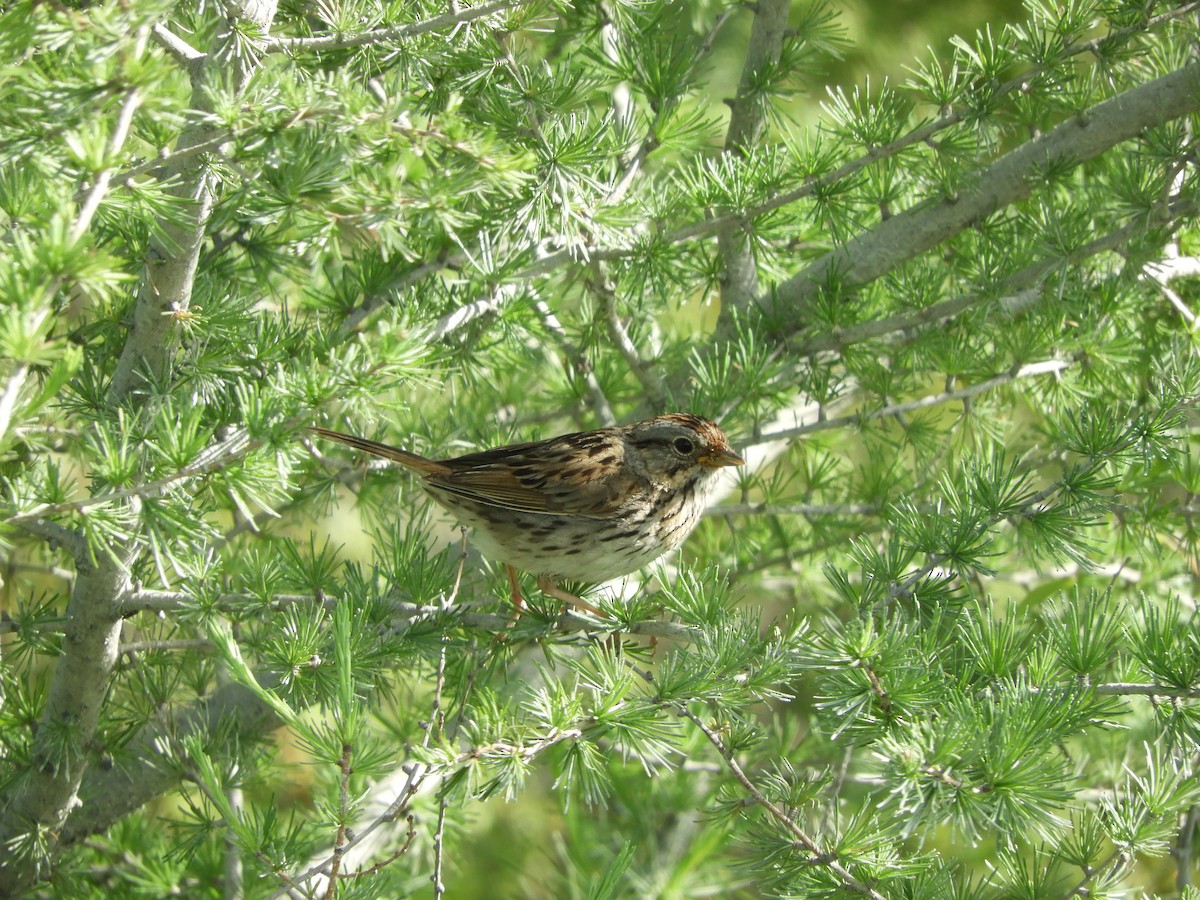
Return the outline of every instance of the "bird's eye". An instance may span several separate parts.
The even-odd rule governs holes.
[[[689,455],[694,452],[695,446],[694,442],[690,439],[686,437],[678,437],[673,442],[673,446],[676,451],[683,455]]]

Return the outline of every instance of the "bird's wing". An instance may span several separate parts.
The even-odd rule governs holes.
[[[602,432],[567,435],[546,441],[500,448],[444,461],[453,471],[447,474],[431,474],[425,477],[430,490],[442,491],[487,504],[518,511],[602,518],[611,515],[634,494],[644,489],[637,477],[622,468],[622,447]]]

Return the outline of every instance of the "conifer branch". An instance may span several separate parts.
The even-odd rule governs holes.
[[[12,421],[12,417],[30,372],[29,366],[25,363],[19,361],[13,368],[6,383],[3,391],[0,395],[0,436],[7,435]]]
[[[790,205],[848,179],[868,166],[894,156],[908,148],[928,142],[938,133],[964,121],[964,113],[953,110],[945,110],[937,119],[926,122],[886,145],[876,146],[827,173],[805,181],[803,185],[745,209],[710,217],[703,221],[672,229],[657,238],[663,244],[670,245],[740,229],[740,224]],[[468,261],[465,253],[452,253],[418,266],[399,283],[382,294],[364,300],[348,319],[344,329],[352,332],[368,314],[383,304],[386,295],[449,268],[457,268]],[[527,282],[567,265],[576,264],[580,258],[580,247],[566,247],[556,251],[541,253],[538,260],[513,276],[516,283]],[[1143,29],[1127,26],[1101,38],[1092,38],[1062,50],[1062,59],[1092,51],[1106,42],[1119,42]],[[637,247],[606,247],[593,244],[587,247],[587,258],[596,262],[608,262],[629,257],[640,251]],[[817,274],[842,269],[828,261],[837,254],[848,259],[850,251],[837,251],[813,265],[825,266],[820,272],[811,267],[788,282],[798,291],[804,279],[814,280]],[[1038,73],[1038,68],[1033,68],[996,87],[996,96],[1003,96],[1019,89]],[[1194,2],[1150,18],[1146,26],[1152,28],[1183,16],[1200,5]],[[1075,153],[1074,146],[1064,145],[1061,154],[1078,162],[1087,157]],[[323,41],[329,38],[289,38],[293,40]],[[494,300],[477,301],[481,307],[491,306]],[[1177,117],[1167,114],[1162,120]],[[811,292],[812,288],[803,288],[804,292]],[[750,66],[749,54],[745,64]],[[997,172],[994,166],[988,172]]]
[[[880,509],[879,505],[866,503],[742,503],[713,506],[705,510],[705,516],[724,518],[752,515],[794,515],[808,518],[827,517],[846,517],[879,515]]]
[[[845,416],[818,420],[807,424],[762,435],[760,439],[764,444],[774,441],[792,441],[804,435],[835,428],[856,427],[866,422],[931,408],[945,403],[962,401],[1023,379],[1049,374],[1057,375],[1072,365],[1072,361],[1052,359],[1020,366],[1011,371],[966,387],[948,390],[914,400],[890,405],[877,409]]]
[[[770,92],[775,86],[764,83],[769,73],[778,68],[791,6],[790,0],[760,0],[753,6],[754,18],[736,96],[729,104],[731,113],[724,146],[725,153],[741,158],[748,156],[759,142],[766,122]],[[743,220],[733,219],[717,229],[717,239],[724,270],[720,286],[723,315],[748,308],[759,289],[758,270],[753,237],[743,225]],[[783,73],[774,72],[776,79]]]
[[[952,320],[961,314],[984,304],[993,304],[1003,315],[1014,316],[1041,301],[1047,280],[1053,273],[1066,267],[1080,264],[1104,252],[1119,250],[1144,229],[1142,222],[1131,222],[1105,234],[1062,256],[1048,256],[1012,275],[996,290],[988,294],[976,293],[963,294],[921,309],[873,319],[805,340],[795,349],[798,357],[809,357],[822,352],[839,351],[853,344]],[[1163,222],[1164,228],[1173,229],[1196,214],[1197,204],[1191,201],[1175,201]]]
[[[333,850],[329,862],[329,877],[324,896],[326,900],[335,900],[337,880],[341,874],[340,870],[343,857],[347,851],[348,837],[347,820],[350,813],[350,799],[349,782],[351,770],[353,747],[349,744],[343,744],[341,757],[338,762],[339,773],[338,788],[338,822]]]
[[[1085,869],[1084,875],[1071,891],[1064,895],[1065,900],[1074,897],[1093,897],[1092,885],[1114,872],[1121,866],[1128,863],[1127,851],[1122,847],[1117,847],[1100,865]]]
[[[783,324],[798,329],[806,326],[809,304],[832,280],[843,292],[867,285],[907,260],[934,247],[1000,209],[1029,196],[1038,182],[1038,173],[1050,165],[1078,165],[1138,135],[1145,130],[1200,110],[1200,65],[1191,64],[1148,83],[1134,87],[1066,121],[1041,136],[1012,151],[977,174],[972,187],[939,202],[918,205],[890,217],[817,260],[769,294],[759,297],[760,306],[788,311]]]
[[[30,534],[44,539],[51,548],[63,547],[77,564],[84,563],[89,559],[89,548],[82,534],[75,530],[41,517],[35,517],[14,523]]]
[[[109,167],[96,174],[91,188],[85,197],[78,215],[69,232],[69,239],[73,242],[78,242],[90,227],[93,218],[108,190],[115,170]],[[108,144],[106,158],[110,160],[115,160],[128,138],[134,115],[143,100],[140,93],[136,88],[128,91],[123,102]]]
[[[468,602],[452,602],[445,605],[423,605],[397,600],[391,604],[395,630],[402,633],[416,620],[452,621],[466,628],[501,634],[512,629],[513,621],[511,614],[479,612],[480,607],[502,605],[506,602],[497,598]],[[608,622],[571,610],[565,610],[551,621],[543,623],[546,633],[573,633],[577,632],[606,633],[611,631],[690,642],[697,638],[695,627],[671,621],[653,620],[638,622]],[[137,589],[126,592],[121,599],[121,614],[126,617],[140,612],[175,613],[194,605],[196,599],[187,592]],[[261,597],[241,593],[222,593],[213,600],[213,608],[228,613],[264,604]],[[275,611],[297,604],[314,603],[318,598],[301,594],[275,594],[264,608]],[[320,602],[331,610],[340,600],[330,597]],[[532,623],[534,613],[529,613],[522,619]],[[7,627],[0,621],[0,635]],[[15,630],[14,622],[7,630]]]
[[[1117,682],[1101,683],[1089,686],[1091,690],[1100,695],[1127,696],[1144,696],[1152,698],[1174,699],[1178,700],[1191,699],[1200,699],[1200,687],[1184,688],[1160,684]]]
[[[408,39],[432,32],[448,30],[527,4],[530,0],[490,0],[478,6],[455,8],[449,12],[425,21],[402,25],[379,28],[364,32],[295,38],[267,38],[262,43],[265,52],[305,52],[339,50],[366,46],[383,47],[398,44]]]
[[[544,301],[539,299],[534,305],[545,327],[558,341],[564,365],[569,375],[580,378],[583,382],[591,407],[601,427],[610,427],[616,424],[617,419],[611,405],[595,373],[594,366],[588,357],[571,339],[553,311]]]
[[[186,69],[190,69],[205,59],[206,54],[193,47],[161,23],[156,23],[152,30],[152,38],[181,65]]]
[[[76,563],[78,573],[67,608],[68,625],[32,749],[33,768],[26,779],[10,791],[0,812],[0,845],[15,851],[0,857],[0,897],[18,893],[43,874],[39,866],[57,856],[66,825],[76,818],[83,778],[91,766],[92,746],[117,658],[121,628],[120,597],[129,587],[129,573],[138,549],[137,542],[88,547],[95,560],[79,558]],[[158,262],[146,267],[133,314],[133,323],[107,389],[107,403],[122,405],[148,375],[152,380],[165,373],[170,354],[169,338],[172,323],[165,318],[187,310],[200,247],[215,196],[209,172],[178,173],[175,196],[197,201],[184,225],[168,217],[161,219],[159,237],[151,239],[151,254]],[[112,178],[101,174],[85,200],[70,233],[76,241],[89,226]],[[124,144],[141,97],[131,90],[120,111],[108,149],[114,153]],[[230,6],[231,21],[246,15],[264,27],[275,10],[274,4],[251,1]],[[199,67],[192,69],[194,108],[210,111],[212,99],[205,79],[216,75]],[[231,61],[234,84],[244,87],[253,66],[244,54]],[[210,138],[211,126],[200,122],[184,132],[182,145]],[[52,505],[8,520],[12,525],[52,515]],[[134,50],[140,56],[145,42],[143,33]]]
[[[148,380],[154,381],[166,375],[171,356],[175,325],[189,308],[199,257],[216,197],[216,184],[209,166],[190,167],[190,158],[178,154],[160,173],[169,195],[184,203],[185,214],[182,220],[162,216],[152,237],[133,312],[133,323],[108,389],[109,401],[119,405]],[[202,60],[190,60],[188,67],[193,89],[191,106],[201,114],[178,138],[176,151],[209,143],[224,130],[208,121],[206,114],[213,112],[213,86],[226,77],[238,92],[243,91],[258,63],[247,53],[235,53],[225,60],[220,51],[227,41],[236,39],[232,30],[218,36],[213,51]],[[231,6],[232,20],[242,19],[266,31],[275,12],[275,3],[250,1]],[[155,33],[160,41],[167,38]]]
[[[376,829],[407,813],[408,806],[426,781],[443,781],[464,768],[478,764],[481,760],[518,756],[526,762],[531,762],[561,743],[577,740],[585,734],[585,728],[581,723],[580,727],[552,729],[543,736],[526,742],[498,741],[465,749],[443,762],[430,764],[410,763],[403,770],[407,776],[405,786],[387,810],[354,834],[342,848],[343,856],[369,838]],[[286,884],[303,886],[319,876],[330,876],[334,857],[331,855],[298,875],[285,879]],[[278,900],[284,896],[288,888],[284,887],[271,895],[271,900]]]
[[[645,390],[648,404],[654,411],[666,411],[669,404],[666,384],[657,372],[653,361],[643,359],[621,319],[612,287],[604,278],[597,262],[593,267],[594,278],[590,284],[593,291],[597,296],[605,316],[609,337],[632,373]]]
[[[825,867],[836,876],[845,888],[873,900],[888,900],[885,896],[857,877],[846,868],[835,854],[824,849],[817,840],[808,834],[796,820],[757,787],[738,762],[734,754],[725,744],[718,732],[706,724],[695,714],[681,704],[673,707],[677,714],[691,721],[714,747],[735,779],[758,806],[762,807],[779,825],[791,834],[798,845],[812,855],[811,864]],[[652,683],[652,675],[641,673]]]
[[[113,504],[134,498],[150,498],[162,496],[170,488],[179,482],[199,477],[219,469],[261,446],[261,440],[251,440],[245,429],[235,429],[230,436],[212,445],[197,455],[192,463],[164,477],[132,486],[87,497],[53,504],[44,504],[6,518],[4,524],[24,526],[31,522],[66,513],[79,512],[98,506]]]
[[[981,530],[992,529],[1004,521],[1017,519],[1043,507],[1049,500],[1069,489],[1069,485],[1061,480],[1027,497],[1015,508],[989,518],[978,525]],[[913,588],[922,580],[940,568],[946,560],[941,554],[930,554],[925,564],[919,567],[903,580],[891,584],[885,597],[876,603],[876,610],[881,609],[900,598],[911,596]],[[1107,464],[1110,460],[1133,444],[1136,438],[1131,436],[1107,453],[1098,455],[1086,461],[1074,475],[1075,479],[1085,476],[1094,470]]]
[[[1153,742],[1185,744],[1200,696],[1200,650],[1185,640],[1190,606],[1172,593],[1195,569],[1198,478],[1190,427],[1200,389],[1193,344],[1200,311],[1195,275],[1197,146],[1186,125],[1200,103],[1200,65],[1159,76],[1190,59],[1200,5],[1028,4],[1022,22],[999,20],[920,61],[908,86],[837,91],[822,126],[775,125],[773,100],[795,81],[803,94],[821,86],[809,64],[843,41],[832,5],[805,7],[787,34],[782,0],[710,11],[711,29],[668,1],[553,7],[522,0],[464,0],[371,18],[243,0],[159,13],[117,0],[0,12],[9,49],[32,64],[0,96],[0,290],[19,302],[0,314],[0,520],[8,539],[0,572],[0,896],[97,880],[178,894],[224,857],[229,892],[265,876],[281,894],[335,897],[339,884],[389,897],[433,876],[433,895],[455,896],[476,873],[452,865],[456,824],[496,790],[534,799],[549,781],[573,804],[598,801],[615,786],[639,823],[659,810],[712,840],[703,865],[715,891],[876,896],[972,890],[954,855],[919,851],[934,831],[956,826],[971,844],[1036,830],[1038,868],[1003,872],[1017,885],[1052,876],[1072,896],[1168,882],[1168,860],[1142,862],[1174,841],[1184,890],[1195,854],[1195,760],[1178,753],[1125,754],[1130,778],[1115,792],[1062,757],[1062,734],[1087,755],[1115,714],[1142,713]],[[487,420],[496,404],[521,404],[520,423],[626,419],[642,406],[676,404],[718,418],[749,465],[686,547],[697,564],[669,591],[685,618],[660,622],[654,594],[615,597],[600,618],[535,600],[519,620],[449,553],[430,558],[405,490],[378,481],[359,498],[367,523],[387,523],[369,562],[337,549],[349,521],[311,522],[371,471],[278,442],[323,406]],[[571,855],[553,885],[639,883],[665,843]],[[283,805],[263,798],[289,779],[271,750],[285,715],[288,738],[328,767],[327,803]],[[737,89],[697,65],[734,14],[751,33]],[[570,818],[578,846],[606,845],[621,809]],[[184,831],[154,832],[152,807],[200,792]],[[656,808],[619,756],[673,769]],[[1029,618],[986,599],[992,573],[1026,592]],[[802,631],[789,610],[817,591],[830,637]],[[652,654],[660,695],[629,676],[625,659]],[[694,825],[717,775],[721,823]],[[1102,792],[1106,816],[1059,817]],[[1097,576],[1090,559],[1118,547],[1120,571]],[[1028,674],[1000,692],[975,689],[1001,672]],[[722,153],[721,112],[711,96],[734,94]],[[163,869],[136,851],[157,846],[179,863]],[[242,774],[267,788],[237,799]],[[258,533],[263,506],[284,514]],[[368,320],[381,308],[404,326]]]
[[[922,123],[898,138],[886,144],[868,147],[865,152],[828,172],[808,180],[802,185],[741,211],[725,213],[672,232],[665,239],[671,242],[699,237],[728,226],[738,220],[749,221],[809,197],[815,196],[878,162],[894,157],[906,149],[930,142],[939,133],[963,122],[968,110],[948,108],[940,111],[938,117]],[[1200,2],[1192,2],[1149,18],[1145,24],[1118,29],[1102,37],[1085,40],[1065,48],[1045,66],[1033,66],[994,88],[993,97],[1000,98],[1021,90],[1040,74],[1053,65],[1095,50],[1107,43],[1116,44],[1128,37],[1190,15],[1200,7]]]

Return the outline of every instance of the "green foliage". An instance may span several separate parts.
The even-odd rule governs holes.
[[[356,1],[254,5],[14,2],[0,6],[0,799],[0,896],[844,897],[943,898],[1194,896],[1200,672],[1196,306],[1196,10],[1162,3],[1028,0],[1022,10],[931,3],[923,28],[850,4],[495,1],[474,6]],[[643,417],[669,408],[716,417],[749,460],[676,558],[610,591],[581,585],[603,616],[566,612],[523,574],[524,613],[513,619],[509,582],[397,466],[364,464],[306,430],[325,423],[435,458]],[[874,65],[860,48],[911,44],[918,33],[925,56]],[[871,74],[833,86],[831,71]]]

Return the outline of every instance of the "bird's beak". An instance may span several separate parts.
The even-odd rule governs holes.
[[[704,467],[718,468],[728,466],[740,466],[745,464],[745,460],[736,453],[730,449],[717,449],[704,454],[698,457],[697,462]]]

